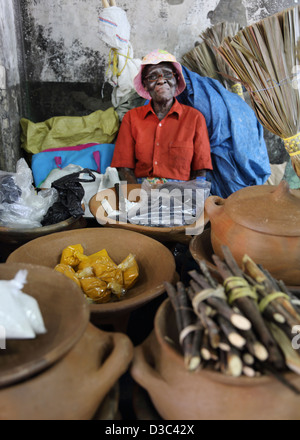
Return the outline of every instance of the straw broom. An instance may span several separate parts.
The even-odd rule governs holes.
[[[300,32],[299,23],[300,7],[298,6],[283,11],[260,21],[241,30],[233,37],[227,37],[218,49],[219,53],[228,64],[245,87],[249,92],[253,108],[259,120],[266,129],[283,139],[285,147],[290,156],[296,174],[300,177],[300,100],[299,89],[300,81],[297,76],[300,70],[299,61],[299,42]]]
[[[210,48],[214,52],[217,68],[218,70],[225,80],[226,88],[239,95],[244,99],[242,86],[234,72],[216,49],[221,46],[225,38],[230,36],[232,37],[238,33],[242,28],[238,23],[221,22],[213,26],[206,29],[200,36],[203,40]]]
[[[218,74],[218,70],[215,55],[206,42],[201,42],[190,51],[183,55],[182,60],[182,64],[189,69],[194,72],[199,74],[200,76],[212,78],[218,80],[225,87],[225,82],[222,77]]]

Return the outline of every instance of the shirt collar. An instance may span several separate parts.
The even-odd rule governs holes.
[[[169,115],[173,114],[177,114],[179,119],[182,113],[182,107],[181,105],[175,97],[175,101],[168,114]],[[151,101],[149,101],[149,103],[145,105],[144,104],[143,111],[144,109],[143,115],[144,120],[148,115],[150,113],[155,114],[151,104]]]

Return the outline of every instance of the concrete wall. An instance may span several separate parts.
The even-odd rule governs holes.
[[[21,27],[21,16],[19,7],[19,3],[11,0],[0,0],[0,169],[4,170],[14,171],[16,162],[19,158],[21,154],[19,144],[20,133],[19,122],[23,109],[24,96],[21,88],[22,76],[24,79],[22,56],[23,52],[22,48]]]
[[[98,18],[102,10],[102,0],[57,0],[53,2],[46,0],[0,0],[0,138],[1,168],[12,169],[20,152],[18,134],[20,117],[26,117],[36,122],[55,116],[64,115],[82,115],[110,105],[111,86],[105,82],[105,73],[108,61],[109,48],[98,36],[99,25]],[[135,58],[139,58],[156,47],[164,48],[175,54],[179,60],[188,51],[192,49],[201,32],[211,25],[223,21],[234,21],[246,25],[295,4],[295,0],[129,0],[117,0],[117,5],[126,11],[131,25],[131,42],[133,46]]]

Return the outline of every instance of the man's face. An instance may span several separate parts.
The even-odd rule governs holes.
[[[167,101],[173,99],[176,91],[178,82],[177,79],[177,74],[175,70],[171,64],[166,62],[155,65],[150,65],[146,66],[143,72],[143,81],[144,87],[149,93],[151,97],[154,101],[159,102]]]

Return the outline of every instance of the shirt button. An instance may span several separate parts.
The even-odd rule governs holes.
[[[158,163],[156,160],[154,164],[157,165]]]
[[[158,147],[160,145],[158,141],[157,144]]]
[[[162,127],[162,123],[159,123],[159,127]]]

